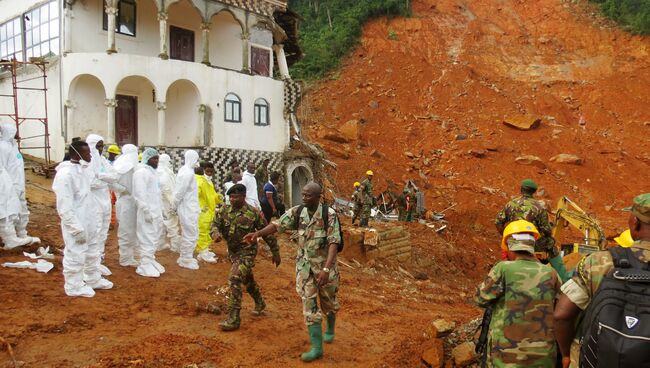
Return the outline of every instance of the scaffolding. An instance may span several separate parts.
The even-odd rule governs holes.
[[[48,120],[47,90],[47,62],[41,60],[19,61],[15,59],[9,60],[0,60],[0,73],[10,72],[11,82],[11,94],[0,94],[0,98],[11,98],[13,101],[13,112],[6,112],[0,111],[0,117],[4,116],[10,118],[16,125],[19,149],[21,150],[37,150],[42,149],[44,152],[45,167],[49,167],[50,163],[50,148]],[[19,103],[19,93],[22,91],[32,91],[36,93],[42,94],[43,108],[43,116],[26,116],[21,114]],[[43,133],[24,137],[20,134],[21,126],[30,122],[34,122],[42,125]],[[26,68],[30,66],[36,67],[37,75],[26,79],[19,80],[18,75],[19,69]],[[26,82],[42,80],[42,86],[37,81],[38,87],[29,87]],[[35,144],[26,146],[21,143],[28,140],[40,140]],[[0,83],[9,77],[4,77],[0,74]]]

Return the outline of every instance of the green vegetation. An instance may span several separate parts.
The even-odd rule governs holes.
[[[323,77],[329,71],[339,66],[342,57],[346,55],[352,47],[356,45],[360,37],[363,24],[371,18],[380,16],[397,15],[410,16],[409,0],[289,0],[289,8],[300,15],[303,19],[300,26],[300,44],[304,52],[304,58],[291,67],[292,78],[309,80]]]
[[[650,0],[591,0],[594,2],[599,4],[605,15],[606,15],[614,20],[626,29],[635,33],[649,35],[650,33]]]

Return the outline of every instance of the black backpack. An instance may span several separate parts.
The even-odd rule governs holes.
[[[650,265],[640,261],[629,248],[614,247],[609,250],[614,262],[614,270],[604,277],[600,286],[587,309],[582,324],[583,336],[581,340],[580,361],[580,368],[586,368],[605,367],[610,368],[623,367],[627,368],[644,367],[650,367]]]
[[[329,226],[329,208],[326,204],[322,204],[322,216],[325,226]],[[300,205],[297,209],[295,216],[295,220],[294,225],[295,229],[298,229],[300,221],[300,215],[305,205]],[[339,235],[341,240],[337,247],[337,252],[341,252],[344,247],[344,243],[341,222],[339,221]],[[338,216],[336,216],[337,220],[338,220]]]

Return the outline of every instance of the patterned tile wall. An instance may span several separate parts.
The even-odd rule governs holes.
[[[275,152],[251,150],[233,149],[213,147],[187,148],[177,147],[163,147],[159,152],[168,154],[171,158],[176,173],[183,163],[184,152],[188,149],[192,149],[198,152],[201,161],[209,161],[213,163],[215,167],[215,183],[219,188],[229,170],[230,163],[233,159],[237,159],[244,168],[248,162],[252,161],[259,167],[264,159],[270,159],[269,168],[270,171],[282,171],[284,166],[281,152]]]

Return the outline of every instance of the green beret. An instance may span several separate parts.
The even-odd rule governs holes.
[[[246,189],[245,185],[241,184],[235,184],[228,190],[226,194],[228,195],[237,194],[246,194],[247,189]]]
[[[531,189],[536,190],[538,189],[538,185],[531,179],[526,179],[521,182],[521,187],[523,188],[527,188]]]
[[[641,221],[645,223],[650,224],[650,193],[646,193],[636,196],[633,200],[633,205],[622,210],[633,212],[631,213]]]

